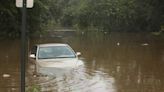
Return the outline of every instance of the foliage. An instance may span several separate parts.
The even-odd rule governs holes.
[[[28,87],[26,91],[27,92],[41,92],[41,90],[39,86],[37,85],[33,85],[29,87]]]
[[[22,13],[21,12],[21,8],[16,8],[15,4],[15,0],[1,0],[0,3],[0,35],[1,39],[3,37],[11,38],[15,38],[20,36],[21,24]],[[34,8],[31,9],[27,9],[27,32],[31,33],[35,33],[35,32],[43,30],[46,25],[48,21],[49,18],[50,20],[50,15],[48,9],[50,8],[48,8],[50,1],[51,0],[45,0],[41,1],[39,0],[35,0],[35,4]]]
[[[78,27],[83,28],[94,26],[101,30],[110,31],[156,31],[160,30],[160,27],[163,23],[164,25],[164,9],[163,5],[164,3],[163,1],[151,0],[95,0],[70,0],[70,6],[65,10],[69,13],[67,15],[69,14],[73,16],[74,20],[74,25],[78,25]]]
[[[18,25],[20,25],[20,21],[18,21],[18,17],[20,17],[20,11],[16,8],[15,8],[13,0],[12,1],[10,0],[2,0],[0,4],[0,36],[2,37],[4,35],[10,36],[14,36],[14,37],[18,35],[19,35],[19,31],[16,29],[18,29]]]
[[[86,29],[95,28],[102,31],[130,31],[134,32],[139,31],[160,31],[162,25],[163,27],[164,23],[164,1],[162,0],[35,0],[34,8],[30,9],[27,10],[27,29],[30,34],[33,33],[37,33],[44,30],[52,30],[56,27],[75,27],[81,29]],[[14,0],[1,0],[0,3],[0,36],[3,37],[3,36],[10,37],[17,37],[20,35],[21,15],[21,9],[16,8]]]

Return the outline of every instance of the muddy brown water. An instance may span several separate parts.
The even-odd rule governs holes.
[[[84,63],[84,65],[72,71],[59,75],[60,71],[50,76],[40,76],[34,77],[31,69],[27,70],[27,86],[30,87],[35,84],[35,85],[39,86],[42,92],[164,92],[164,41],[158,37],[155,37],[146,33],[113,33],[109,35],[96,34],[90,35],[83,33],[81,36],[74,36],[64,37],[60,36],[59,38],[49,38],[31,39],[30,42],[29,49],[34,44],[45,43],[49,43],[60,42],[67,43],[76,51],[80,51],[82,54],[80,58]],[[19,92],[20,80],[19,74],[20,68],[19,62],[20,58],[20,41],[16,40],[8,40],[4,41],[1,41],[0,46],[0,92]]]

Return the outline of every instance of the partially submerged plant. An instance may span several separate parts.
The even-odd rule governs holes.
[[[27,88],[26,92],[41,92],[41,90],[40,86],[34,84],[34,85],[27,87]]]

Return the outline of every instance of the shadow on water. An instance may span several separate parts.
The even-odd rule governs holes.
[[[79,51],[83,54],[81,58],[85,64],[83,67],[80,67],[72,71],[70,71],[59,76],[54,75],[50,76],[38,76],[38,77],[31,75],[33,74],[30,70],[27,74],[27,84],[30,86],[34,84],[38,85],[41,88],[42,92],[164,92],[164,72],[163,74],[164,66],[164,45],[163,40],[152,36],[145,33],[112,33],[109,35],[98,33],[93,34],[87,33],[82,33],[77,36],[56,38],[50,38],[30,39],[30,47],[35,44],[44,43],[52,43],[57,42],[68,43],[75,51]],[[19,57],[19,48],[18,41],[5,41],[1,42],[0,49],[1,50],[0,55],[1,55],[0,60],[1,61],[0,68],[1,77],[0,78],[0,89],[4,92],[18,92],[17,88],[19,80],[19,63],[18,65]],[[7,78],[3,78],[3,74],[10,74],[11,76]],[[16,91],[10,91],[14,89]]]

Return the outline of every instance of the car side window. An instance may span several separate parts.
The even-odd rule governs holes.
[[[37,50],[37,46],[33,46],[31,50],[31,54],[35,54],[36,55]]]

